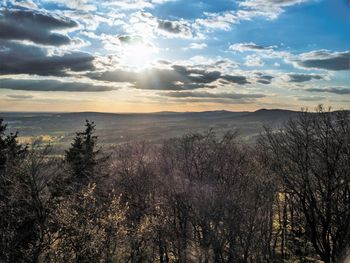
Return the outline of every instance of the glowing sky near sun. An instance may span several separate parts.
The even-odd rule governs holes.
[[[5,0],[0,3],[0,111],[86,111],[129,112],[227,110],[253,110],[261,108],[276,108],[299,109],[303,107],[313,108],[318,104],[331,105],[335,108],[350,109],[350,7],[347,0],[208,0],[204,1],[186,0],[109,0],[101,1],[79,0]]]

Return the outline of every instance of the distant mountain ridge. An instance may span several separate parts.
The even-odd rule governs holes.
[[[86,120],[94,121],[96,125],[99,142],[108,144],[121,143],[128,141],[143,140],[158,142],[162,140],[181,136],[188,133],[206,132],[211,129],[220,134],[230,130],[238,130],[241,137],[246,140],[250,140],[258,135],[262,130],[264,126],[268,126],[272,128],[277,128],[290,119],[300,114],[300,111],[295,111],[280,109],[261,109],[252,112],[244,111],[239,112],[222,110],[215,111],[193,112],[165,112],[143,113],[113,113],[91,112],[51,113],[8,112],[0,113],[0,118],[4,118],[11,132],[19,131],[19,136],[26,137],[49,136],[56,143],[68,145],[76,132],[81,130]]]
[[[115,115],[161,115],[192,114],[212,114],[216,113],[221,114],[244,114],[242,113],[249,114],[263,112],[301,112],[297,111],[282,109],[267,109],[263,108],[255,111],[235,111],[223,110],[201,111],[170,111],[148,112],[103,112],[93,111],[71,112],[37,112],[23,111],[25,112],[17,111],[10,111],[0,112],[0,117],[12,115],[55,115],[59,114],[60,115],[67,114],[71,115],[80,114],[92,114]]]

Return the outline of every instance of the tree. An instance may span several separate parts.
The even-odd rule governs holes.
[[[65,162],[68,167],[68,173],[62,173],[62,177],[57,177],[55,183],[51,185],[51,190],[55,196],[53,229],[55,230],[56,241],[51,247],[50,251],[46,253],[45,260],[51,262],[112,262],[120,257],[118,250],[121,246],[120,234],[122,236],[125,210],[119,203],[119,194],[115,192],[111,178],[103,175],[108,175],[109,169],[103,165],[108,157],[101,156],[101,150],[96,150],[97,136],[94,136],[95,126],[93,122],[86,121],[85,130],[77,133],[70,148],[66,151]]]
[[[345,111],[334,112],[326,111],[320,106],[316,113],[302,112],[298,118],[291,120],[277,133],[267,129],[265,134],[260,138],[260,142],[263,146],[271,161],[270,169],[282,180],[280,192],[289,200],[291,208],[285,213],[291,225],[295,220],[300,227],[286,226],[294,235],[289,236],[293,242],[299,242],[301,237],[312,244],[315,253],[326,263],[333,263],[338,262],[350,243],[350,120],[349,113]]]
[[[156,184],[155,163],[156,152],[152,151],[153,147],[145,143],[136,143],[123,145],[117,148],[117,155],[114,161],[115,170],[116,188],[121,194],[121,201],[128,209],[125,214],[126,220],[127,235],[126,250],[129,255],[127,262],[138,263],[152,261],[154,250],[154,243],[149,241],[154,238],[153,233],[154,227],[155,207],[157,203],[155,199],[156,193],[160,191]]]
[[[44,251],[48,249],[52,238],[49,228],[51,218],[52,202],[52,197],[49,191],[48,186],[49,182],[53,179],[57,171],[57,163],[53,158],[49,158],[49,147],[42,148],[40,145],[34,144],[27,151],[26,155],[14,166],[7,170],[8,183],[6,187],[7,191],[5,199],[1,200],[0,204],[1,220],[1,244],[0,251],[4,253],[0,255],[0,261],[9,262],[40,262],[40,257]]]
[[[81,132],[77,132],[72,144],[70,148],[66,152],[66,160],[72,172],[72,184],[78,184],[87,185],[88,183],[93,181],[96,170],[95,169],[99,162],[97,156],[100,151],[96,149],[97,136],[94,136],[95,126],[93,122],[86,120],[85,131]]]
[[[190,134],[178,139],[171,140],[164,144],[161,154],[160,173],[162,180],[164,211],[166,211],[169,232],[167,236],[169,240],[167,246],[178,262],[216,262],[220,263],[229,262],[261,262],[267,250],[265,244],[268,239],[270,212],[274,191],[273,184],[265,179],[252,149],[238,142],[236,133],[229,132],[219,137],[213,131],[203,134]],[[194,253],[197,261],[191,261]]]
[[[14,241],[16,222],[17,218],[14,214],[12,209],[18,209],[18,207],[13,207],[13,199],[16,194],[16,188],[18,179],[15,170],[18,164],[20,164],[25,157],[28,148],[17,143],[17,132],[15,133],[6,134],[7,126],[3,121],[3,119],[0,119],[0,215],[0,261],[9,261],[11,257],[15,256],[11,241]]]
[[[126,208],[120,204],[119,196],[112,193],[106,202],[100,203],[98,199],[98,192],[96,192],[96,184],[90,184],[81,190],[81,193],[73,194],[61,202],[58,206],[54,214],[58,227],[55,235],[57,238],[45,256],[45,262],[105,262],[109,263],[114,262],[126,262],[119,259],[123,257],[123,251],[119,248],[124,248],[123,240],[125,240],[123,223],[125,216],[125,212]]]
[[[23,155],[26,151],[26,147],[17,143],[18,132],[14,133],[6,134],[7,124],[4,124],[3,119],[0,118],[0,173],[3,174],[7,171],[6,170],[7,166],[13,163],[15,163],[17,158],[23,156]]]

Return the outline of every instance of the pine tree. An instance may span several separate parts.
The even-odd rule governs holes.
[[[11,171],[12,168],[16,166],[16,164],[20,159],[24,157],[27,151],[27,147],[26,147],[17,143],[18,132],[14,133],[6,134],[7,125],[3,123],[3,119],[0,119],[0,201],[6,199],[9,193],[11,188],[10,186],[13,178],[12,179],[13,174]]]
[[[7,134],[6,135],[7,125],[3,123],[3,119],[0,119],[0,174],[4,174],[7,167],[9,165],[12,163],[15,163],[16,159],[21,156],[26,152],[26,147],[23,146],[17,143],[18,132],[14,133]]]
[[[81,132],[77,132],[69,150],[66,151],[66,160],[72,172],[73,178],[73,182],[85,185],[93,180],[96,165],[98,164],[97,156],[100,150],[96,150],[97,136],[93,135],[95,131],[95,126],[94,122],[90,122],[86,119],[85,131]]]
[[[18,165],[24,160],[27,152],[27,147],[26,147],[17,143],[18,132],[6,134],[7,126],[0,118],[0,262],[14,262],[14,257],[19,254],[14,247],[14,244],[21,244],[20,238],[24,236],[23,231],[24,231],[18,223],[20,213],[17,212],[23,207],[21,202],[20,206],[16,201],[20,199],[18,195],[18,179],[19,175],[17,169]],[[17,233],[23,233],[19,237]]]

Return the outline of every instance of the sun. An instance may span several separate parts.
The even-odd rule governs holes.
[[[144,69],[149,67],[151,62],[155,59],[155,54],[157,53],[157,49],[152,46],[145,44],[134,44],[132,45],[128,45],[128,46],[124,48],[123,57],[123,64],[129,67],[140,70]]]

